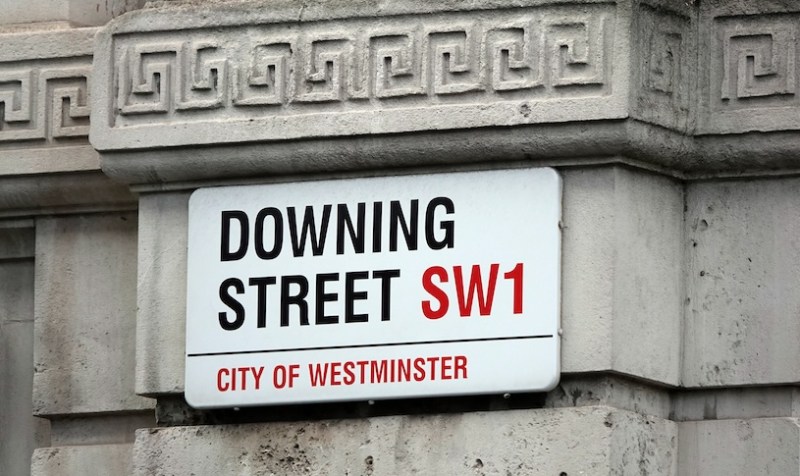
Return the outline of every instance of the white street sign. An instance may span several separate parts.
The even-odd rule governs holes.
[[[186,338],[186,399],[193,407],[208,408],[311,402],[538,391],[554,388],[560,373],[559,317],[561,181],[554,169],[540,168],[338,180],[200,189],[193,193],[189,206]]]

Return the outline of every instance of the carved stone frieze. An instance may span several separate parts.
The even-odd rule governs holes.
[[[507,125],[622,117],[625,110],[624,89],[613,86],[624,74],[625,64],[615,64],[614,49],[627,47],[617,27],[616,7],[611,1],[585,4],[535,6],[491,11],[460,11],[426,15],[406,15],[385,19],[350,18],[333,21],[250,24],[246,23],[216,28],[189,28],[181,31],[113,32],[102,37],[98,54],[109,59],[99,64],[111,68],[101,74],[108,77],[95,91],[102,95],[101,120],[95,123],[93,143],[100,149],[116,149],[168,125],[172,132],[149,138],[161,146],[414,131]]]
[[[97,28],[58,28],[6,33],[0,32],[0,175],[9,175],[52,172],[85,171],[99,168],[98,156],[88,143],[90,108],[93,40]]]
[[[707,94],[701,110],[703,116],[702,133],[730,133],[752,130],[758,131],[783,130],[800,128],[800,83],[798,79],[798,38],[800,34],[800,12],[764,15],[720,15],[710,19],[706,36],[708,45],[707,62],[703,62],[708,83]]]
[[[72,213],[78,210],[101,210],[131,207],[134,198],[127,188],[110,180],[101,174],[99,156],[88,142],[92,75],[92,57],[96,28],[69,28],[62,25],[34,25],[19,31],[0,32],[0,218],[28,216],[44,213]]]
[[[633,107],[633,116],[644,121],[685,132],[690,132],[693,124],[691,112],[691,95],[693,91],[696,50],[695,39],[692,28],[695,23],[690,15],[659,8],[646,4],[642,4],[635,19],[633,34],[639,49],[634,55],[635,65],[632,70],[636,97]]]
[[[73,64],[54,66],[41,66],[22,69],[0,65],[0,106],[2,121],[0,125],[0,142],[39,140],[52,143],[62,138],[75,137],[87,137],[89,130],[88,84],[90,73],[90,58],[76,60]]]
[[[268,2],[261,0],[232,0],[200,7],[191,2],[169,2],[122,17],[101,30],[94,54],[91,142],[103,154],[105,172],[131,183],[155,183],[317,170],[347,170],[367,166],[414,166],[432,161],[471,162],[491,160],[620,161],[678,174],[736,174],[800,168],[796,135],[800,129],[799,57],[800,5],[778,0],[708,0],[701,3],[663,0],[493,0],[450,3],[397,0],[366,11],[352,3],[313,3],[297,10],[292,2]],[[222,164],[219,154],[242,158]],[[766,142],[759,133],[773,134]]]

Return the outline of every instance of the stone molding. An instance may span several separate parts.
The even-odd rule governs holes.
[[[132,142],[160,147],[371,134],[380,134],[625,117],[624,89],[611,86],[625,81],[622,68],[609,67],[624,58],[613,58],[615,45],[626,50],[625,37],[617,32],[612,3],[542,6],[483,12],[469,11],[395,17],[387,21],[351,18],[332,22],[249,24],[245,17],[240,24],[215,30],[197,29],[111,35],[111,51],[103,38],[101,50],[114,70],[100,73],[103,78],[113,77],[113,89],[98,88],[97,114],[104,119],[94,125],[94,143],[100,150],[126,148]],[[169,134],[158,133],[169,127]]]
[[[708,1],[697,7],[667,0],[506,0],[434,3],[403,0],[365,10],[354,5],[321,3],[301,8],[287,2],[231,1],[200,5],[180,1],[164,3],[122,17],[102,29],[97,41],[93,91],[92,144],[104,155],[104,172],[133,184],[191,181],[283,172],[286,159],[292,172],[313,171],[330,159],[329,170],[416,165],[400,156],[415,154],[442,137],[450,154],[437,162],[469,163],[478,148],[482,160],[584,159],[637,163],[684,177],[753,174],[797,170],[798,116],[797,42],[800,7],[777,1]],[[223,172],[215,154],[247,157]],[[160,159],[136,153],[157,149]],[[260,158],[250,153],[252,145],[260,150]]]
[[[793,172],[798,170],[798,45],[800,6],[780,1],[704,1],[699,8],[668,0],[504,0],[457,2],[390,2],[365,11],[355,5],[319,3],[299,9],[290,1],[229,1],[200,4],[181,1],[161,2],[119,18],[103,28],[58,28],[0,33],[0,172],[3,176],[97,170],[102,160],[85,139],[91,129],[92,144],[104,155],[103,170],[113,177],[132,184],[198,181],[275,173],[364,169],[372,167],[483,161],[623,162],[687,178]],[[235,165],[217,156],[242,156]],[[96,118],[90,126],[89,109]]]
[[[0,42],[3,46],[0,57],[0,168],[4,175],[28,173],[72,171],[98,169],[97,155],[88,144],[90,105],[90,83],[93,40],[98,28],[61,29],[57,29],[0,34]],[[65,161],[59,160],[62,148],[67,148],[72,159]],[[48,159],[35,159],[29,151],[35,149],[35,155]]]
[[[90,106],[92,58],[96,28],[68,28],[56,24],[18,31],[0,31],[0,151],[0,218],[38,215],[44,213],[70,213],[135,207],[135,199],[124,185],[113,183],[100,173],[100,157],[88,141]]]

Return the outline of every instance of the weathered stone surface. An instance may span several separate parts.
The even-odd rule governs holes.
[[[800,296],[796,291],[796,284],[800,278],[800,243],[797,239],[800,229],[800,179],[794,178],[768,180],[700,182],[687,185],[687,305],[684,340],[684,386],[716,386],[789,383],[800,381],[800,322],[797,318]]]
[[[631,30],[632,41],[631,48],[631,89],[635,93],[630,106],[632,117],[650,124],[655,124],[688,134],[694,131],[696,122],[694,106],[696,90],[697,24],[697,9],[689,8],[688,2],[672,1],[635,1]]]
[[[37,232],[35,280],[35,339],[34,414],[53,415],[126,411],[153,408],[153,401],[134,395],[134,379],[136,232],[136,215],[129,213],[112,213],[59,218],[41,218],[36,221]]]
[[[22,219],[20,220],[4,220],[0,221],[0,260],[10,259],[33,258],[34,254],[34,250],[35,236],[33,227],[34,223],[31,219]]]
[[[553,390],[547,393],[544,407],[550,408],[562,408],[592,406],[604,406],[657,417],[665,419],[675,413],[671,408],[673,400],[668,390],[632,380],[603,374],[581,375],[568,375],[563,375],[558,386]]]
[[[34,265],[32,260],[0,261],[0,467],[2,474],[21,475],[29,474],[31,457],[34,448],[48,443],[48,423],[44,420],[32,417],[33,343],[33,313]],[[1,235],[7,230],[0,230]]]
[[[184,387],[186,296],[186,253],[188,226],[188,193],[142,195],[140,202],[139,216],[138,269],[138,305],[136,335],[136,393],[144,395],[152,395],[182,392]]]
[[[68,4],[68,0],[31,0],[27,2],[19,2],[15,0],[0,0],[0,9],[4,14],[0,24],[6,24],[36,22],[46,21],[63,20],[67,19]]]
[[[729,476],[772,475],[787,475],[800,473],[800,427],[796,418],[765,418],[748,420],[723,420],[679,423],[679,461],[678,474],[688,476],[723,475]]]
[[[550,409],[429,416],[405,416],[333,421],[163,428],[137,431],[133,462],[135,475],[181,475],[193,473],[199,476],[225,474],[254,475],[365,474],[385,475],[410,474],[428,475],[461,474],[504,475],[511,474],[541,475],[622,474],[675,475],[677,468],[677,425],[668,421],[604,407],[586,407],[571,409]]]
[[[0,177],[0,217],[28,217],[45,214],[61,214],[86,212],[91,213],[100,210],[129,210],[135,207],[135,196],[123,185],[113,182],[97,171],[63,174],[35,174],[10,177]]]
[[[0,97],[0,104],[4,105],[0,121],[0,173],[11,174],[51,171],[56,172],[97,169],[98,162],[96,153],[87,144],[90,109],[89,104],[92,49],[96,28],[44,28],[29,31],[5,32],[0,28]],[[67,150],[60,156],[58,150],[63,147]],[[3,0],[3,3],[20,3]],[[31,154],[33,148],[38,150]],[[6,14],[6,9],[0,8]]]
[[[110,19],[123,13],[141,7],[146,0],[28,0],[24,1],[10,0],[0,0],[0,11],[4,12],[0,21],[0,25],[37,22],[50,22],[61,21],[79,25],[101,25]]]
[[[677,421],[710,420],[721,419],[745,419],[779,417],[800,417],[800,390],[796,387],[787,386],[781,387],[737,388],[681,391],[672,395],[672,412],[670,419]]]
[[[800,83],[797,78],[798,22],[800,18],[800,4],[791,1],[725,0],[704,0],[700,6],[700,22],[704,27],[699,30],[699,43],[707,47],[699,49],[698,114],[698,132],[705,134],[726,134],[756,131],[762,132],[769,131],[796,130],[800,127],[799,111]]]
[[[476,160],[601,157],[607,161],[639,161],[692,176],[797,167],[798,138],[796,58],[800,9],[794,2],[714,1],[695,6],[693,2],[654,0],[547,2],[538,0],[444,3],[408,0],[388,2],[317,2],[299,8],[291,1],[162,2],[111,23],[99,36],[94,102],[93,144],[103,153],[106,170],[118,179],[134,183],[244,176],[279,172],[286,167],[313,172],[321,161],[329,171],[435,162],[463,163]],[[261,142],[260,155],[243,148],[247,160],[229,161],[205,145],[237,146]],[[285,140],[302,140],[296,156],[286,150]],[[151,155],[150,147],[163,148],[183,146],[194,150],[163,150]],[[768,139],[748,132],[772,132]],[[444,138],[446,154],[436,152]],[[380,139],[376,148],[364,137]],[[459,140],[459,131],[471,131]]]
[[[81,416],[77,418],[69,418],[55,419],[51,421],[51,447],[64,446],[134,443],[135,430],[143,428],[156,427],[155,414],[154,410],[147,411],[127,414],[115,414],[104,416]]]
[[[89,103],[93,42],[97,28],[70,28],[62,24],[48,24],[22,29],[0,28],[0,151],[0,217],[32,216],[37,214],[96,209],[100,203],[106,209],[123,206],[130,207],[136,199],[126,188],[109,180],[99,172],[100,164],[99,154],[87,143],[90,110]],[[23,10],[35,17],[38,12],[48,15],[66,15],[68,10],[77,6],[78,2],[41,2],[37,0],[26,4]],[[23,3],[1,0],[3,16],[0,22],[13,21]],[[100,2],[80,2],[83,7],[100,10]]]
[[[41,448],[34,452],[32,463],[31,476],[76,476],[97,475],[120,476],[131,474],[131,454],[133,444],[116,444],[114,445],[73,446]]]
[[[626,117],[630,40],[627,28],[631,8],[592,0],[579,5],[562,2],[555,5],[535,0],[443,4],[413,1],[382,2],[380,10],[357,2],[319,3],[301,9],[291,2],[258,2],[201,4],[185,9],[142,10],[113,23],[99,35],[93,107],[92,142],[100,150],[294,139],[531,124]],[[168,123],[173,126],[168,134],[160,133]]]
[[[681,241],[683,225],[683,192],[680,184],[667,178],[617,167],[563,170],[564,186],[562,288],[562,368],[564,372],[580,372],[610,370],[676,386],[680,380],[681,303],[682,295],[681,267],[683,254]]]

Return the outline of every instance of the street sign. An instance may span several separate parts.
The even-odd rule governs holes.
[[[555,387],[560,374],[560,237],[561,181],[554,169],[540,168],[333,180],[199,189],[192,194],[189,205],[186,338],[186,400],[197,409],[312,402],[539,391]]]

